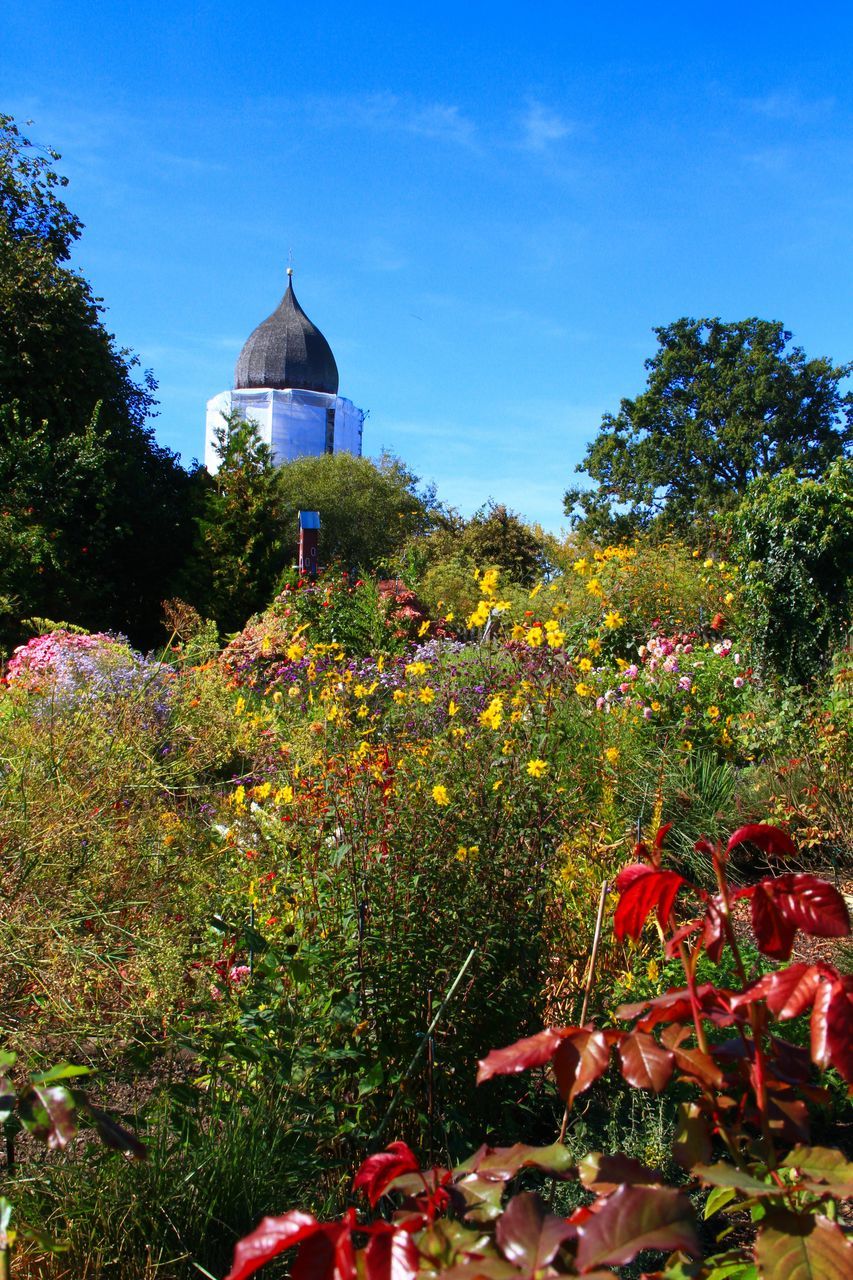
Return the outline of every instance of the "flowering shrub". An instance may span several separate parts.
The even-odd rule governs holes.
[[[765,1280],[803,1275],[819,1280],[844,1280],[853,1265],[853,1243],[839,1221],[839,1203],[853,1193],[853,1169],[841,1151],[809,1145],[807,1102],[821,1097],[809,1080],[809,1058],[819,1068],[833,1067],[849,1082],[853,1081],[853,982],[825,963],[790,965],[751,982],[743,967],[732,915],[738,902],[749,902],[754,939],[765,956],[788,961],[797,930],[819,937],[843,937],[851,932],[847,908],[835,888],[808,875],[771,876],[748,888],[732,892],[724,870],[730,853],[746,842],[787,857],[792,852],[787,835],[770,826],[754,824],[707,850],[717,874],[717,893],[694,889],[701,914],[684,922],[674,915],[678,894],[692,890],[684,878],[662,866],[663,827],[651,849],[641,843],[615,883],[620,897],[613,924],[617,936],[639,938],[652,912],[667,939],[666,952],[680,956],[687,986],[619,1010],[631,1028],[598,1030],[593,1024],[550,1028],[489,1054],[479,1063],[479,1082],[551,1065],[566,1110],[559,1141],[550,1146],[480,1147],[463,1165],[422,1170],[412,1150],[400,1140],[364,1161],[354,1181],[374,1209],[386,1194],[401,1197],[394,1216],[362,1222],[351,1208],[340,1222],[324,1223],[299,1209],[268,1219],[237,1245],[227,1280],[245,1280],[282,1251],[299,1247],[294,1274],[318,1280],[380,1280],[441,1275],[525,1280],[547,1275],[604,1276],[648,1253],[666,1255],[652,1273],[657,1278],[714,1280],[759,1274]],[[735,1244],[728,1224],[719,1229],[709,1251],[704,1248],[689,1196],[632,1158],[592,1152],[576,1166],[563,1142],[569,1110],[609,1069],[614,1052],[620,1073],[632,1088],[660,1093],[675,1080],[684,1094],[674,1152],[694,1187],[708,1189],[703,1217],[744,1215],[753,1227]],[[549,1212],[531,1191],[520,1191],[504,1203],[505,1187],[524,1170],[578,1181],[589,1199],[566,1218]],[[696,961],[703,950],[717,961],[728,946],[740,970],[740,991],[696,984]],[[811,1020],[810,1054],[770,1033],[771,1019],[789,1020],[807,1012]]]
[[[153,723],[163,723],[168,717],[171,705],[173,672],[167,665],[146,658],[131,648],[123,637],[102,633],[75,633],[59,630],[36,637],[15,650],[7,670],[8,685],[42,696],[55,706],[73,707],[118,701],[143,703]]]

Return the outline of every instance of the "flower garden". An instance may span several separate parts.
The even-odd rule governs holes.
[[[294,580],[222,650],[201,625],[177,623],[164,653],[145,658],[117,636],[57,630],[35,637],[10,659],[0,705],[0,881],[2,885],[0,1005],[6,1158],[0,1213],[18,1276],[243,1276],[290,1266],[301,1277],[604,1275],[621,1266],[677,1277],[787,1277],[794,1239],[798,1275],[849,1276],[849,1246],[839,1225],[852,1171],[838,1148],[848,1126],[843,1079],[850,1080],[847,879],[850,863],[850,664],[844,650],[810,690],[786,688],[756,660],[738,567],[715,553],[641,541],[627,547],[566,547],[548,580],[523,589],[486,564],[476,575],[474,609],[459,615],[449,601],[429,615],[409,586],[330,571],[316,582]],[[793,954],[797,997],[771,977]],[[770,1032],[770,1016],[788,1020],[789,1051]],[[353,1217],[364,1186],[375,1214]],[[699,924],[683,903],[695,894]]]

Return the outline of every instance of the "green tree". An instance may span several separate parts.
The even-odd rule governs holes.
[[[596,489],[570,488],[565,497],[566,512],[585,533],[622,538],[646,528],[687,530],[717,512],[732,509],[756,477],[777,475],[790,468],[797,477],[819,477],[853,440],[853,396],[842,392],[841,383],[853,370],[853,364],[835,366],[828,358],[807,359],[801,347],[788,347],[792,336],[780,323],[752,318],[728,325],[717,318],[695,320],[684,318],[655,331],[659,349],[644,365],[649,373],[646,390],[633,400],[623,398],[618,415],[606,414],[578,469],[596,481]]]
[[[754,480],[727,526],[733,537],[732,551],[743,567],[745,604],[751,612],[758,650],[768,665],[786,678],[803,682],[824,666],[833,646],[841,642],[853,616],[853,460],[837,459],[820,479],[800,479],[793,471]]]
[[[156,639],[159,606],[189,545],[188,478],[173,454],[157,445],[147,420],[155,405],[151,375],[134,380],[135,357],[118,349],[101,320],[102,306],[81,274],[66,264],[83,227],[60,198],[67,181],[55,169],[58,153],[36,149],[7,115],[0,115],[0,474],[4,495],[4,537],[14,554],[0,565],[0,593],[7,605],[3,639],[15,639],[14,617],[39,612],[92,626],[125,629],[141,644]],[[26,570],[20,554],[27,545],[36,553],[36,575]]]
[[[428,532],[436,517],[437,504],[433,489],[419,489],[419,479],[397,458],[385,453],[376,461],[343,452],[299,459],[281,466],[278,475],[282,516],[293,546],[296,538],[297,512],[302,509],[319,511],[321,520],[320,555],[323,564],[339,561],[344,567],[369,571],[380,570],[410,539]]]
[[[279,468],[274,464],[270,448],[261,440],[256,426],[232,412],[217,431],[215,449],[220,463],[215,477],[200,477],[195,545],[183,591],[204,614],[214,619],[225,632],[240,630],[250,616],[269,605],[283,570],[292,560],[296,536],[295,519],[289,537],[279,481]]]

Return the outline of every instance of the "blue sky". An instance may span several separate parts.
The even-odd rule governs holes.
[[[62,151],[68,202],[87,224],[75,260],[107,303],[107,325],[160,381],[157,438],[189,460],[203,452],[204,402],[230,385],[238,349],[282,294],[291,249],[299,300],[333,345],[343,393],[369,411],[364,450],[391,449],[467,514],[491,497],[556,530],[563,523],[562,495],[604,412],[641,390],[654,327],[686,314],[781,319],[808,353],[853,358],[853,87],[849,70],[853,4],[815,3],[501,3],[230,3],[4,0],[0,10],[0,109],[34,122],[28,133]]]

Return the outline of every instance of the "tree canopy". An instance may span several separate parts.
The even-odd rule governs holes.
[[[0,115],[0,474],[4,488],[1,540],[17,552],[0,565],[0,591],[7,617],[2,626],[4,640],[16,639],[14,620],[36,612],[87,625],[127,630],[141,643],[155,639],[160,602],[169,592],[169,580],[188,547],[187,476],[173,454],[157,445],[147,421],[155,406],[153,377],[134,378],[135,356],[118,348],[101,321],[102,305],[83,276],[66,263],[83,227],[61,198],[67,180],[56,171],[57,153],[34,147],[8,115]],[[25,567],[20,554],[27,546],[35,551],[35,573]]]
[[[596,482],[596,489],[570,488],[565,497],[566,511],[586,533],[625,536],[653,526],[686,532],[695,521],[734,507],[754,479],[791,470],[797,477],[819,477],[834,459],[844,454],[853,438],[853,397],[840,386],[853,369],[853,364],[836,365],[826,357],[809,359],[779,322],[752,318],[728,324],[718,318],[682,319],[655,330],[659,349],[646,361],[647,387],[636,399],[622,399],[618,414],[607,413],[579,468]]]

